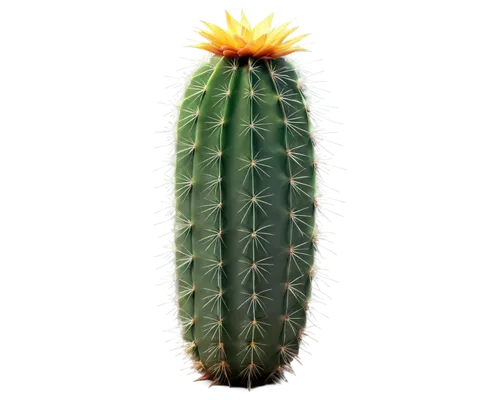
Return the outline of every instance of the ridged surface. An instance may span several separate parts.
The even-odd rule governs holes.
[[[310,137],[311,126],[296,72],[284,58],[268,61],[245,58],[235,59],[214,56],[194,73],[181,105],[177,129],[176,192],[176,254],[179,315],[186,347],[203,379],[211,379],[216,384],[254,386],[283,379],[283,372],[290,369],[290,362],[298,356],[300,341],[306,325],[306,314],[313,275],[314,253],[315,171],[313,144]]]

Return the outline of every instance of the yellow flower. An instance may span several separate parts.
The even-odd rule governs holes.
[[[250,56],[255,58],[270,59],[278,58],[299,51],[307,51],[306,49],[293,45],[310,34],[300,35],[285,41],[286,38],[295,31],[298,27],[289,28],[290,22],[286,23],[272,29],[273,12],[253,28],[242,10],[240,22],[236,21],[226,10],[227,31],[218,26],[204,21],[200,21],[209,29],[195,31],[209,41],[188,46],[206,50],[215,54],[228,57],[243,57]]]

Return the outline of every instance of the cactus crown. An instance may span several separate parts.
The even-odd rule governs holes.
[[[294,52],[307,50],[299,46],[293,46],[298,42],[310,34],[303,34],[285,41],[286,38],[295,31],[298,27],[289,28],[290,22],[285,23],[274,28],[272,28],[273,13],[266,17],[253,28],[242,10],[240,22],[236,21],[226,10],[227,31],[218,26],[204,21],[201,21],[210,31],[200,30],[196,32],[209,41],[189,46],[206,50],[220,56],[231,57],[245,57],[249,56],[254,58],[269,59],[273,59],[285,56]]]

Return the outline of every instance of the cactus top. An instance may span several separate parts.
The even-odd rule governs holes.
[[[209,41],[189,46],[206,50],[218,55],[228,57],[249,57],[265,59],[273,59],[285,56],[294,52],[307,50],[301,47],[294,45],[310,34],[303,34],[285,41],[286,38],[295,31],[298,27],[289,27],[291,22],[284,23],[272,29],[273,12],[253,28],[242,10],[240,23],[237,21],[226,11],[227,30],[213,24],[204,21],[200,21],[208,28],[208,31],[202,30],[195,31]]]

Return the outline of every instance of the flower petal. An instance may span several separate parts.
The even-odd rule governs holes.
[[[225,32],[218,23],[209,19],[200,18],[200,24],[204,26],[207,30],[212,32],[216,35],[226,34],[225,33]]]
[[[259,48],[263,47],[266,43],[266,42],[268,35],[266,34],[264,34],[260,36],[255,42],[256,47]]]
[[[240,57],[244,57],[253,55],[253,51],[251,50],[249,45],[247,45],[243,48],[238,50],[238,54]]]
[[[288,40],[284,42],[279,46],[278,45],[278,49],[281,49],[293,46],[296,43],[301,40],[310,35],[308,32],[307,34],[303,34],[295,37],[292,39]]]
[[[204,21],[201,21],[206,27],[216,35],[219,36],[219,41],[227,43],[234,44],[232,38],[225,30],[214,24],[209,23]]]
[[[246,11],[243,7],[240,12],[239,18],[240,24],[246,28],[246,29],[250,29],[251,28],[250,19],[248,16],[247,9]]]
[[[238,55],[237,51],[231,50],[224,50],[223,53],[224,56],[231,57],[237,57]]]
[[[272,44],[277,45],[284,41],[284,40],[292,34],[299,29],[299,25],[295,25],[297,26],[292,26],[287,28],[285,31],[280,33],[276,35],[276,37],[272,43]]]
[[[264,33],[268,33],[276,22],[276,12],[272,11],[263,18],[257,21],[255,25],[254,32],[253,31],[254,37],[258,37],[264,34]]]
[[[236,47],[232,46],[228,46],[226,43],[225,45],[220,47],[221,50],[223,51],[227,50],[236,52],[238,51]]]
[[[243,27],[242,28],[242,33],[241,35],[243,39],[247,43],[252,41],[253,39],[253,37],[252,30],[248,30],[247,28]]]
[[[255,52],[253,55],[255,58],[259,58],[263,56],[273,52],[274,46],[268,44]]]
[[[211,43],[216,46],[221,44],[220,42],[220,38],[217,36],[211,33],[200,31],[198,31],[197,34],[208,42]]]
[[[230,35],[237,35],[240,33],[241,29],[241,25],[236,18],[232,12],[227,8],[225,8],[224,11],[223,20],[224,18],[224,23]]]
[[[237,45],[241,48],[246,46],[247,44],[247,43],[241,36],[237,35],[233,35],[233,38]]]
[[[188,47],[196,48],[208,51],[214,53],[214,54],[223,55],[223,53],[219,48],[215,46],[210,43],[200,43],[196,44],[185,46]]]
[[[272,41],[279,36],[287,29],[291,22],[292,21],[288,22],[278,26],[279,27],[274,28],[269,32],[270,36],[270,41]]]
[[[279,52],[273,53],[273,58],[277,58],[285,56],[294,52],[302,51],[306,51],[308,52],[309,50],[299,47],[291,47],[291,48]]]

